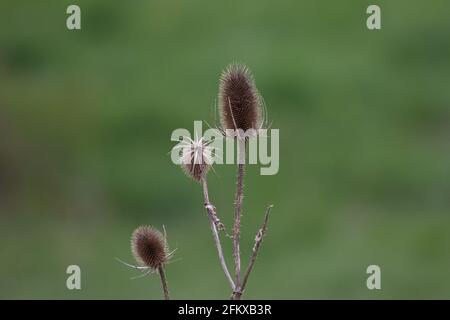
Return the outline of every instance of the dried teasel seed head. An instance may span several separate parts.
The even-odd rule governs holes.
[[[145,266],[155,270],[164,265],[168,260],[170,255],[168,251],[168,248],[165,237],[160,231],[150,226],[140,226],[133,232],[131,240],[131,246],[132,252],[136,260],[141,266]]]
[[[245,65],[235,64],[231,64],[223,71],[220,78],[219,93],[219,107],[220,111],[222,128],[223,130],[230,129],[234,130],[239,129],[246,131],[249,129],[259,130],[262,122],[262,107],[263,101],[255,85],[253,77],[250,71]]]
[[[212,164],[211,152],[211,148],[209,147],[207,142],[205,142],[203,138],[192,140],[189,139],[189,142],[185,144],[182,150],[183,154],[182,153],[181,164],[183,169],[188,176],[192,177],[195,181],[200,182],[206,175],[208,171]]]

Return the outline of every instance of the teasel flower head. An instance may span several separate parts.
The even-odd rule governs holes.
[[[131,249],[134,256],[139,265],[150,269],[151,270],[157,270],[165,265],[170,258],[171,254],[169,251],[165,235],[155,228],[150,226],[140,226],[133,232],[131,240]]]
[[[186,174],[198,182],[201,182],[211,167],[213,162],[212,157],[212,148],[208,145],[212,142],[205,141],[203,137],[199,139],[197,137],[193,140],[189,138],[184,137],[187,141],[183,140],[182,144],[182,154],[181,163],[182,167]]]
[[[250,71],[245,65],[237,64],[231,64],[223,71],[220,78],[219,93],[219,108],[220,112],[222,129],[243,130],[244,132],[250,129],[257,130],[261,128],[263,121],[263,100],[257,89],[252,75]]]

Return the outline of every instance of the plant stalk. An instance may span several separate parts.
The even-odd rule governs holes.
[[[169,291],[165,274],[164,268],[165,267],[161,266],[158,268],[158,272],[160,276],[162,287],[164,295],[165,300],[170,300],[169,293]]]
[[[236,288],[235,292],[238,293],[241,291],[241,279],[240,275],[241,271],[240,250],[240,237],[241,217],[242,213],[243,191],[243,183],[245,172],[245,161],[246,143],[245,137],[241,137],[237,136],[238,146],[238,162],[237,179],[235,199],[234,227],[233,228],[233,253],[235,265],[235,271],[236,281],[235,279]],[[240,295],[236,293],[235,297],[239,300],[240,299]]]
[[[202,182],[204,198],[204,204],[208,214],[215,244],[218,254],[221,266],[230,285],[234,293],[235,290],[235,284],[229,271],[227,267],[222,248],[218,231],[216,226],[217,216],[215,208],[209,201],[209,194],[206,179],[203,177]]]

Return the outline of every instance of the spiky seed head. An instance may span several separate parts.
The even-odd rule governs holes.
[[[184,144],[183,151],[181,162],[182,167],[186,174],[191,177],[197,182],[201,182],[206,175],[208,171],[212,164],[211,149],[208,144],[203,138],[197,139],[197,138]]]
[[[136,260],[141,266],[145,266],[155,270],[164,265],[168,261],[169,257],[168,248],[165,237],[160,231],[150,226],[140,226],[133,232],[131,240],[131,246],[132,252]]]
[[[231,64],[223,71],[220,78],[219,93],[219,105],[222,129],[232,129],[234,130],[241,129],[245,132],[249,129],[259,130],[262,120],[262,99],[257,89],[252,75],[250,71],[245,65],[235,64]]]

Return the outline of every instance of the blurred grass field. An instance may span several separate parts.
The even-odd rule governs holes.
[[[277,176],[260,176],[258,166],[248,168],[242,234],[243,258],[248,256],[267,203],[275,204],[267,235],[244,298],[281,299],[327,299],[450,298],[450,25],[448,1],[376,1],[382,9],[382,30],[368,31],[365,24],[368,1],[144,1],[122,2],[78,0],[82,13],[82,31],[68,31],[65,26],[67,1],[8,0],[0,4],[0,298],[117,299],[161,299],[160,283],[155,276],[130,281],[136,273],[115,261],[115,256],[132,263],[128,240],[134,228],[142,224],[165,225],[171,247],[178,248],[174,262],[166,268],[173,299],[229,298],[229,291],[218,262],[203,206],[200,186],[190,180],[170,161],[171,131],[179,127],[192,129],[194,119],[214,123],[214,109],[220,72],[230,61],[245,62],[253,71],[258,87],[266,101],[273,128],[280,128],[280,170]],[[217,166],[209,176],[211,199],[225,223],[231,227],[235,169],[231,166]],[[82,269],[82,291],[66,290],[66,266],[77,263]],[[365,268],[374,263],[382,269],[382,290],[367,290]],[[224,247],[231,258],[231,248],[228,242]]]

